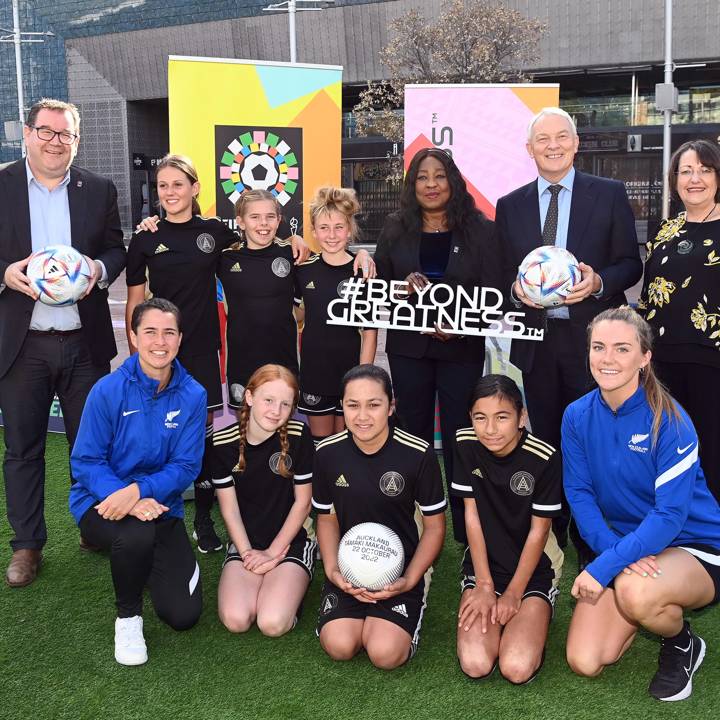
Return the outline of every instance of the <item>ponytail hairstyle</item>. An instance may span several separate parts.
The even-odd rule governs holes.
[[[160,170],[167,168],[174,168],[182,172],[187,178],[191,185],[199,182],[198,173],[191,159],[187,156],[176,154],[166,154],[156,166],[156,177]],[[197,196],[193,196],[191,209],[193,215],[200,215],[201,212]]]
[[[507,400],[516,410],[520,417],[524,408],[522,394],[515,381],[506,375],[498,374],[490,374],[480,378],[474,386],[470,400],[468,409],[470,413],[477,400],[487,397],[494,397],[500,400]]]
[[[299,389],[297,380],[294,374],[285,367],[277,364],[266,364],[257,369],[249,379],[245,391],[252,394],[263,384],[277,380],[283,380],[293,392],[293,403],[289,418],[293,416],[299,397]],[[246,467],[245,452],[247,441],[247,431],[251,410],[251,406],[245,401],[239,411],[239,456],[237,466],[237,471],[244,472]],[[281,452],[278,464],[278,472],[284,478],[289,479],[293,477],[287,460],[289,448],[288,431],[288,421],[277,430],[280,438]]]
[[[678,421],[682,419],[674,399],[657,377],[651,361],[639,371],[639,383],[644,388],[648,404],[653,412],[652,439],[653,445],[657,440],[658,434],[663,414]],[[619,307],[607,309],[595,317],[588,326],[587,335],[589,349],[593,330],[597,324],[603,321],[618,321],[623,322],[633,327],[640,345],[640,350],[644,354],[652,350],[653,333],[651,327],[637,312],[627,305],[623,305]]]
[[[324,213],[328,215],[332,212],[337,212],[344,216],[349,226],[351,240],[356,241],[360,233],[354,216],[360,211],[360,206],[355,189],[332,187],[319,187],[309,205],[311,222],[314,229],[319,216]]]
[[[276,196],[267,190],[259,189],[251,189],[243,192],[235,203],[235,214],[236,218],[242,218],[248,211],[248,207],[251,203],[259,201],[268,201],[272,202],[279,218],[282,218],[281,206]],[[235,243],[230,247],[235,250],[238,249],[242,241],[244,241],[244,231],[238,229],[238,232],[243,240]]]

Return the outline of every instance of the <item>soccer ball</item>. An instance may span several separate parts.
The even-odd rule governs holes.
[[[83,295],[87,289],[91,276],[91,272],[85,257],[74,248],[67,245],[48,246],[32,255],[26,270],[26,275],[30,279],[33,290],[38,293],[40,301],[47,305],[60,306],[75,304]]]
[[[541,246],[530,252],[519,265],[518,280],[525,295],[533,302],[546,308],[562,305],[570,289],[581,280],[581,274],[577,260],[573,254],[563,248],[554,246]]]
[[[400,538],[393,530],[379,523],[367,522],[356,525],[348,530],[340,540],[338,552],[338,567],[344,578],[354,586],[374,590],[379,590],[397,580],[402,573],[404,566],[404,550]]]
[[[278,181],[279,175],[274,159],[270,155],[264,154],[252,154],[244,161],[240,176],[244,185],[252,189],[256,189],[269,190],[275,186]]]

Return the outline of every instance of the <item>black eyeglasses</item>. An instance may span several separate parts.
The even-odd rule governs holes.
[[[28,126],[32,129],[35,130],[39,138],[44,141],[51,142],[57,136],[62,144],[67,145],[72,145],[79,136],[66,130],[62,131],[55,131],[46,127]]]

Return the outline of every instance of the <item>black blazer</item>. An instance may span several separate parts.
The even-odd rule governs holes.
[[[493,223],[478,212],[467,225],[453,230],[452,247],[447,267],[441,282],[451,285],[495,287],[502,292],[502,273]],[[420,250],[421,232],[406,230],[398,212],[387,217],[379,237],[374,257],[377,267],[378,277],[385,280],[404,280],[411,272],[420,272]],[[443,343],[418,332],[390,329],[387,333],[386,353],[416,358],[424,357],[429,349],[433,358],[462,363],[484,362],[485,341],[483,337],[468,337],[454,339]]]
[[[109,285],[115,280],[124,268],[126,254],[117,204],[117,193],[112,181],[82,169],[71,167],[68,189],[72,244],[77,250],[93,259],[101,260],[105,266]],[[0,167],[0,195],[5,207],[0,216],[0,281],[9,264],[25,258],[32,252],[30,215],[25,159]],[[6,374],[17,357],[28,331],[35,301],[25,294],[6,288],[0,294],[0,378]],[[77,304],[84,335],[87,339],[94,364],[101,365],[110,361],[117,353],[108,303],[108,291],[96,285],[90,295]]]
[[[579,303],[568,306],[570,321],[574,326],[583,328],[600,312],[611,307],[616,307],[626,302],[625,291],[636,283],[642,275],[642,263],[640,259],[634,216],[622,182],[590,175],[576,171],[572,194],[567,243],[567,249],[599,274],[603,283],[603,293],[601,298],[589,297]],[[498,199],[496,211],[496,222],[503,267],[505,292],[508,293],[517,275],[518,266],[529,252],[542,244],[537,180]],[[512,341],[510,361],[524,372],[531,370],[537,341]],[[542,321],[540,313],[524,305],[519,309],[526,313],[526,324],[538,328]]]

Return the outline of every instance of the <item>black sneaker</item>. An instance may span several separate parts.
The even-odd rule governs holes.
[[[663,638],[658,662],[659,668],[649,686],[649,692],[654,698],[664,701],[678,701],[688,698],[692,692],[692,677],[704,659],[706,646],[704,640],[692,632],[687,622],[684,622],[684,638],[680,643],[675,639]]]
[[[197,541],[198,550],[203,554],[222,550],[224,546],[221,540],[215,531],[213,522],[210,516],[196,518],[194,524],[193,538]]]

